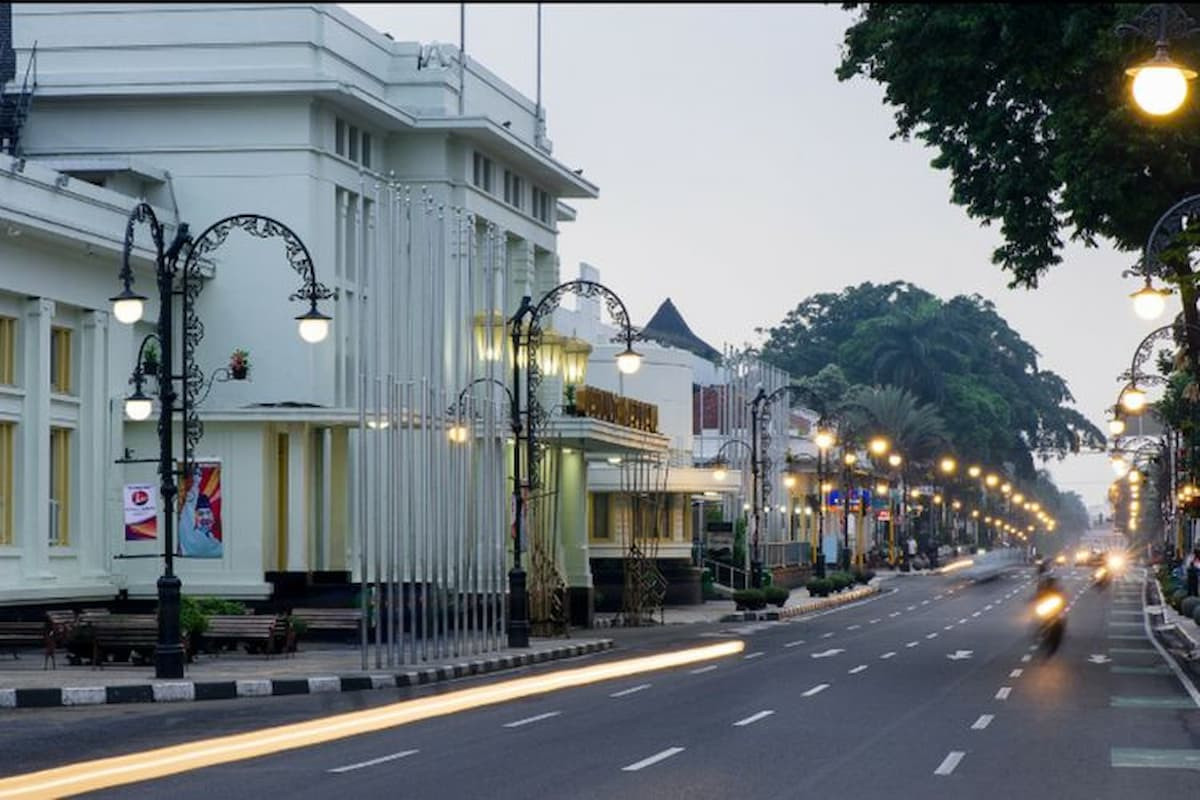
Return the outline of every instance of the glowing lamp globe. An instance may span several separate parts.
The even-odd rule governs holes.
[[[110,298],[113,316],[120,322],[124,324],[132,324],[143,318],[145,297],[137,294],[127,287],[120,295]]]
[[[1132,92],[1136,105],[1146,113],[1155,116],[1163,116],[1172,113],[1180,108],[1187,97],[1189,81],[1197,77],[1197,72],[1172,61],[1167,54],[1165,48],[1160,47],[1155,56],[1143,64],[1127,69],[1126,74],[1133,77]]]
[[[299,336],[306,342],[313,344],[321,342],[328,336],[330,317],[321,313],[313,306],[308,312],[296,318],[298,322]]]
[[[1108,422],[1108,428],[1111,435],[1115,437],[1124,433],[1126,429],[1125,421],[1119,418],[1114,418]]]
[[[618,355],[616,359],[618,370],[623,374],[630,375],[635,373],[639,370],[642,358],[640,354],[634,351],[631,346],[627,346],[626,350]]]
[[[131,420],[136,421],[143,421],[150,417],[153,407],[151,399],[145,396],[139,391],[125,400],[124,407],[126,416]]]
[[[1133,299],[1134,313],[1143,320],[1153,320],[1159,318],[1165,310],[1166,298],[1172,293],[1168,290],[1162,290],[1154,288],[1147,279],[1146,285],[1129,296]]]
[[[1143,410],[1146,404],[1146,393],[1133,385],[1124,391],[1121,397],[1121,404],[1124,409],[1131,413],[1137,413]]]

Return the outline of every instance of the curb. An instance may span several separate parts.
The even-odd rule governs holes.
[[[347,692],[386,688],[404,688],[512,669],[524,666],[611,650],[614,641],[605,639],[576,645],[568,645],[535,652],[478,659],[447,665],[390,673],[372,673],[343,676],[315,676],[304,678],[260,679],[212,681],[165,681],[134,685],[49,688],[0,688],[0,708],[39,708],[90,705],[138,703],[165,703],[335,692]]]
[[[821,598],[813,602],[774,611],[754,611],[738,612],[721,618],[719,622],[766,621],[778,621],[821,611],[855,602],[880,593],[883,589],[879,586],[868,586],[833,596]]]

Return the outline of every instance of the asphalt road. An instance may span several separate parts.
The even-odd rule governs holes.
[[[1085,570],[1065,571],[1070,620],[1062,649],[1048,660],[1030,651],[1031,574],[1024,570],[978,586],[950,577],[896,579],[891,594],[818,616],[790,622],[703,626],[633,636],[621,650],[589,664],[662,648],[681,635],[692,645],[738,637],[747,644],[743,654],[719,661],[587,685],[97,793],[91,796],[195,798],[377,796],[423,798],[688,798],[836,796],[845,798],[1082,797],[1194,797],[1200,786],[1200,708],[1145,634],[1139,583],[1117,584],[1103,592],[1090,586]],[[4,774],[284,722],[403,699],[401,692],[369,693],[200,704],[184,709],[93,710],[67,709],[26,715],[0,733]]]

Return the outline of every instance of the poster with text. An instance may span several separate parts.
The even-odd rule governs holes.
[[[123,487],[123,496],[125,541],[151,541],[157,539],[157,488],[152,484],[130,484]]]
[[[221,465],[215,462],[193,462],[190,476],[186,476],[182,487],[179,526],[178,555],[199,558],[221,558],[223,554],[223,536],[221,514]]]

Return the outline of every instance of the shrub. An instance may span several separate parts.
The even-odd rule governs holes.
[[[781,608],[785,605],[791,590],[778,586],[772,585],[766,587],[763,591],[765,602]]]
[[[1171,595],[1169,603],[1172,607],[1178,611],[1179,611],[1183,600],[1187,597],[1186,591],[1182,589],[1178,589]]]
[[[853,578],[845,572],[834,572],[828,577],[832,584],[833,591],[840,592],[847,588],[853,584]]]
[[[198,597],[194,599],[200,614],[205,616],[222,615],[245,615],[245,607],[242,602],[214,597]]]
[[[854,580],[858,583],[866,585],[871,579],[875,577],[875,572],[871,570],[856,570],[853,574]]]
[[[1193,611],[1192,616],[1192,620],[1198,625],[1200,625],[1200,605],[1199,603]]]
[[[1200,598],[1192,596],[1193,597],[1187,597],[1180,603],[1180,613],[1185,617],[1192,618],[1195,610],[1198,605],[1200,605]]]
[[[208,615],[203,613],[197,598],[185,595],[181,597],[180,608],[180,631],[193,637],[203,634],[208,629]]]
[[[733,592],[733,597],[738,609],[756,610],[765,608],[766,604],[766,600],[763,590],[759,589],[746,589]]]
[[[806,582],[806,588],[811,596],[824,597],[828,595],[832,589],[832,581],[828,578],[812,578]]]

